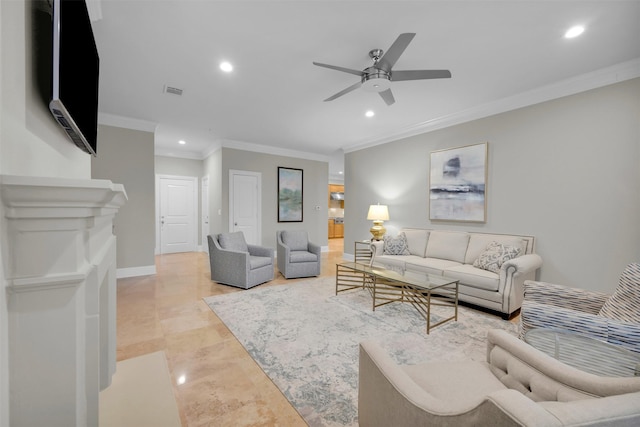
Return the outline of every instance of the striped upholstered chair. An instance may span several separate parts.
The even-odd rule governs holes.
[[[549,283],[534,281],[524,281],[524,299],[521,310],[521,320],[520,337],[522,338],[527,331],[533,328],[553,327],[568,330],[624,347],[640,354],[640,264],[632,263],[627,266],[620,278],[618,287],[612,295],[576,288],[571,288]]]

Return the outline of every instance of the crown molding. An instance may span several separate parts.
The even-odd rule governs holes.
[[[640,77],[640,57],[629,61],[564,80],[512,96],[504,98],[459,112],[439,117],[406,127],[396,132],[348,146],[343,149],[345,153],[356,151],[417,135],[510,111],[613,84]]]
[[[230,140],[221,140],[221,147],[262,153],[287,157],[300,158],[310,160],[325,162],[329,162],[330,158],[329,156],[306,152],[286,149],[238,141]]]

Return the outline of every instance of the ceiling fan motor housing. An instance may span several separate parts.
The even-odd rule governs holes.
[[[363,89],[370,92],[381,92],[386,90],[390,88],[391,78],[391,74],[385,71],[372,66],[364,70],[361,80]]]

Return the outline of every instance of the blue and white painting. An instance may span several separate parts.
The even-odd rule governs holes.
[[[486,190],[487,168],[487,143],[473,145],[450,149],[435,151],[431,153],[430,164],[429,207],[431,220],[486,222]]]
[[[278,167],[278,222],[303,222],[303,170],[290,168]]]

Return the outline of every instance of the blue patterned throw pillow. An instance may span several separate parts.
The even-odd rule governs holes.
[[[393,237],[385,235],[383,238],[383,255],[410,255],[407,242],[406,236],[404,233],[400,233],[397,237]]]
[[[493,241],[486,248],[473,263],[474,267],[490,271],[498,274],[503,263],[518,256],[521,252],[521,248],[503,244]]]

